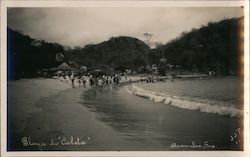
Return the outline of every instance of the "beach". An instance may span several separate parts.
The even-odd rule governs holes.
[[[29,79],[25,80],[13,81],[8,82],[8,151],[35,150],[75,150],[79,151],[90,150],[104,150],[115,151],[142,150],[146,151],[153,150],[162,150],[160,151],[175,150],[242,150],[242,145],[237,143],[236,139],[230,139],[235,132],[242,136],[242,127],[240,123],[240,118],[224,116],[179,108],[175,106],[165,104],[152,101],[130,94],[127,90],[127,86],[110,86],[98,88],[84,88],[81,86],[74,88],[68,83],[62,82],[56,79]],[[140,84],[144,87],[148,84]]]
[[[137,149],[138,143],[136,142],[128,142],[115,134],[118,134],[102,123],[95,119],[94,115],[79,104],[81,91],[87,90],[82,87],[76,88],[72,88],[70,84],[54,79],[34,79],[30,80],[22,80],[15,82],[8,83],[8,88],[10,93],[8,98],[9,102],[8,111],[8,125],[9,123],[8,131],[8,149],[13,151],[28,150],[111,150],[113,149],[118,150],[126,148]],[[60,143],[57,145],[51,144],[51,141],[55,141],[52,143]],[[72,138],[75,143],[71,144]],[[76,142],[79,138],[80,144]],[[14,91],[19,93],[17,95]],[[26,88],[25,92],[22,91]]]

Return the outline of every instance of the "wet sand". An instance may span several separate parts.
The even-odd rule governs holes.
[[[24,80],[13,81],[9,81],[7,85],[8,85],[8,110],[10,117],[9,125],[12,129],[14,132],[22,131],[26,125],[27,121],[26,120],[30,114],[41,110],[42,109],[35,104],[41,99],[45,97],[48,97],[68,88],[70,88],[70,85],[59,81],[55,79],[22,79]]]

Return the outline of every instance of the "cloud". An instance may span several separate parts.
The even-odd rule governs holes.
[[[107,40],[111,37],[123,35],[135,37],[144,40],[143,33],[148,32],[153,34],[152,42],[160,42],[164,43],[180,35],[184,31],[189,31],[193,28],[198,28],[206,24],[211,21],[213,22],[223,20],[221,19],[244,16],[241,8],[237,7],[220,7],[208,8],[204,7],[196,8],[165,8],[160,8],[12,8],[8,9],[8,13],[7,17],[8,21],[8,26],[13,29],[22,31],[25,34],[29,35],[34,38],[54,42],[73,47],[76,46],[83,46],[92,43],[98,43]]]

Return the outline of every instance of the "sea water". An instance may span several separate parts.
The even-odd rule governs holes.
[[[243,81],[236,77],[227,77],[225,78],[185,79],[178,79],[174,81],[168,81],[164,83],[153,83],[133,84],[127,88],[129,93],[149,99],[157,102],[175,106],[186,109],[194,110],[198,110],[202,112],[214,113],[220,115],[238,116],[242,116],[243,112],[242,107],[243,109]]]
[[[82,105],[95,114],[95,117],[106,125],[109,126],[125,139],[135,141],[139,143],[137,150],[241,150],[241,144],[239,144],[239,140],[231,139],[237,129],[242,131],[241,120],[241,116],[227,116],[206,112],[202,112],[199,110],[192,110],[188,108],[181,108],[178,106],[167,104],[158,96],[154,101],[146,99],[140,96],[133,95],[134,90],[128,90],[128,86],[108,86],[100,88],[92,88],[89,90],[82,93],[81,102]],[[192,92],[199,94],[203,90],[206,88],[214,89],[203,83],[212,81],[210,82],[217,84],[213,86],[220,86],[226,79],[233,84],[239,82],[234,78],[227,78],[225,79],[201,80],[181,80],[176,80],[172,82],[159,83],[159,88],[167,92],[166,88],[160,88],[169,83],[176,87],[172,92],[175,90],[174,97],[176,100],[175,104],[186,104],[182,101],[181,95],[177,95],[177,86],[184,89],[186,84],[186,92],[191,94],[195,83],[191,85],[190,82],[197,82],[201,85],[196,84],[197,88],[200,92]],[[178,146],[203,145],[207,143],[215,148],[203,148],[176,147]],[[137,84],[138,88],[147,87],[151,89],[157,87],[158,83],[152,84],[146,84],[142,83],[141,85]],[[204,96],[199,98],[211,99],[211,97]],[[223,88],[228,89],[228,85],[224,85]],[[237,136],[242,138],[242,132]],[[217,87],[219,91],[222,88]],[[171,146],[176,146],[175,148],[171,148]],[[182,86],[178,84],[182,82]],[[148,93],[143,93],[147,96]],[[236,87],[238,85],[231,85]],[[215,101],[222,101],[221,99]],[[190,102],[190,100],[186,100],[185,101]],[[188,91],[188,86],[190,87]],[[212,95],[217,95],[213,93]]]

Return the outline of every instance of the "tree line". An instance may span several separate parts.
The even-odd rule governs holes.
[[[233,74],[239,74],[239,72],[242,67],[240,59],[243,55],[243,37],[239,35],[243,32],[243,17],[237,18],[226,19],[219,22],[211,22],[204,26],[198,29],[193,29],[189,32],[183,32],[178,38],[174,39],[167,43],[158,47],[151,51],[152,62],[157,63],[157,60],[161,57],[166,57],[168,63],[175,65],[179,65],[183,69],[194,72],[203,72],[214,71],[220,74],[226,75]]]

